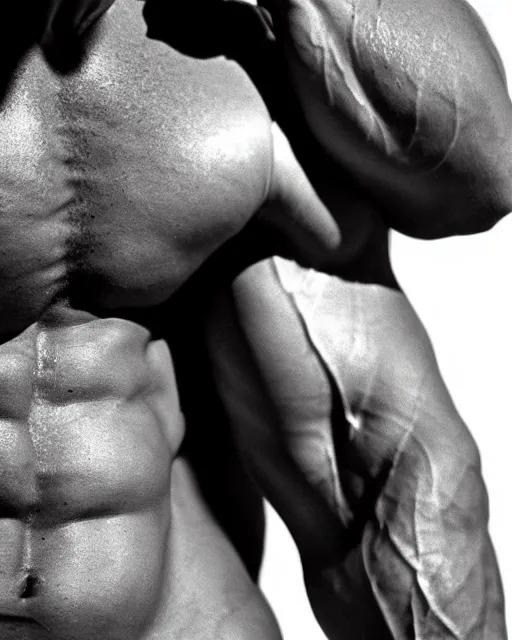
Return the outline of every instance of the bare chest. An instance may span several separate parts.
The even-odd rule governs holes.
[[[19,68],[0,115],[0,237],[0,298],[4,309],[1,328],[7,331],[28,325],[56,296],[78,297],[86,306],[112,308],[155,304],[165,299],[221,244],[240,229],[265,199],[270,167],[270,141],[265,109],[243,73],[226,61],[191,61],[161,44],[146,40],[139,19],[121,3],[116,13],[109,14],[81,68],[61,77],[51,70],[39,51],[33,51]]]

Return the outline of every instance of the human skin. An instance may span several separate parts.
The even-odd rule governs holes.
[[[510,138],[512,111],[503,66],[493,43],[477,13],[463,0],[424,2],[413,0],[262,0],[258,3],[270,13],[278,48],[308,127],[326,152],[375,198],[388,225],[406,234],[426,239],[485,231],[512,210],[512,144]],[[228,56],[243,44],[242,32],[250,38],[262,21],[247,19],[253,8],[242,11],[243,2],[224,0],[198,0],[183,6],[161,0],[147,0],[148,11],[170,14],[153,27],[156,34],[192,54],[206,55],[207,44],[217,56],[223,49],[213,36],[218,32]]]
[[[290,74],[310,127],[329,153],[378,197],[385,218],[389,225],[408,235],[431,238],[485,231],[512,210],[512,144],[510,133],[512,106],[508,93],[504,69],[498,53],[480,18],[468,3],[458,0],[425,3],[413,0],[335,2],[331,0],[266,0],[261,4],[273,12],[276,33],[284,48]]]
[[[225,401],[239,448],[266,495],[289,528],[300,553],[309,598],[314,612],[327,637],[333,640],[364,637],[377,639],[454,638],[504,640],[506,636],[502,584],[488,532],[488,505],[477,446],[452,402],[441,377],[428,336],[402,292],[393,287],[360,280],[354,282],[297,267],[293,278],[283,285],[280,267],[272,260],[259,263],[243,272],[213,303],[208,328],[213,367],[220,392]]]
[[[260,73],[275,77],[260,85],[320,196],[333,212],[344,211],[339,220],[345,242],[329,269],[331,284],[338,278],[354,283],[354,297],[338,298],[322,317],[316,307],[314,289],[308,314],[295,307],[292,285],[288,291],[280,284],[271,261],[261,262],[234,278],[230,290],[221,292],[212,305],[207,331],[215,376],[241,451],[266,494],[290,529],[301,554],[308,593],[314,611],[328,638],[490,638],[502,640],[506,637],[501,582],[488,532],[487,501],[476,444],[456,410],[439,373],[428,337],[400,290],[390,266],[387,239],[387,206],[347,176],[352,155],[343,158],[348,170],[324,146],[335,144],[336,136],[322,139],[315,133],[324,122],[332,126],[333,119],[311,118],[311,127],[305,127],[292,96],[297,83],[288,74],[289,66],[279,67],[277,55]],[[338,316],[338,350],[328,353],[314,332],[316,322],[335,327]],[[327,276],[303,271],[297,279],[298,296],[317,284],[320,291]],[[342,380],[348,381],[345,391],[334,383],[331,363],[336,360]],[[353,428],[342,413],[345,402],[351,409],[359,426]],[[348,504],[339,516],[333,498],[340,491]],[[465,227],[463,218],[457,221],[461,234],[474,230],[470,212]],[[379,336],[380,317],[393,328]],[[331,463],[339,469],[328,483],[326,470]],[[351,313],[360,320],[355,328],[345,323]],[[409,224],[416,224],[416,209],[408,211]],[[415,376],[423,377],[424,390],[420,394]],[[415,543],[403,533],[407,529],[416,533]],[[302,105],[303,117],[309,121],[307,107]],[[368,355],[367,335],[374,350]],[[414,411],[404,409],[413,399]],[[318,97],[310,90],[307,100]],[[451,231],[444,224],[436,230]]]
[[[29,47],[7,76],[0,119],[0,238],[0,335],[0,636],[6,640],[153,640],[217,638],[280,638],[276,623],[230,542],[214,520],[185,457],[180,452],[185,430],[168,343],[152,333],[136,314],[158,317],[157,305],[166,301],[217,248],[238,232],[259,209],[267,224],[275,224],[301,246],[334,247],[339,243],[338,230],[309,184],[244,71],[223,60],[196,62],[146,38],[140,3],[128,0],[117,3],[84,36],[70,69],[54,68],[55,52],[38,44]]]

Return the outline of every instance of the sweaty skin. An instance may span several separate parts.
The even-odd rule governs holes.
[[[432,238],[485,231],[512,210],[512,103],[509,96],[503,66],[490,37],[476,12],[462,0],[315,0],[259,0],[272,22],[273,39],[308,127],[328,155],[356,179],[378,201],[388,225],[411,236]],[[202,0],[178,5],[161,0],[147,0],[147,17],[151,32],[180,49],[198,55],[217,55],[222,51],[237,58],[233,51],[244,46],[242,33],[249,39],[257,31],[269,33],[270,20],[237,0]],[[275,64],[261,64],[261,75],[274,73]]]
[[[300,245],[336,246],[339,239],[337,229],[296,162],[283,134],[271,122],[261,99],[243,71],[223,60],[197,62],[146,38],[140,3],[132,0],[117,3],[87,33],[77,65],[65,72],[53,68],[46,48],[32,45],[9,75],[0,116],[0,336],[0,637],[4,640],[180,640],[280,638],[277,626],[263,599],[207,507],[189,465],[179,451],[185,432],[169,346],[132,317],[139,308],[156,317],[151,308],[168,299],[219,246],[238,232],[262,206],[267,224],[274,222]]]

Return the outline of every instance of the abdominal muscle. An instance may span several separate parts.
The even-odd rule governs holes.
[[[4,640],[140,640],[152,636],[155,621],[165,616],[166,575],[171,519],[171,467],[184,432],[169,349],[163,341],[151,341],[149,332],[137,324],[119,319],[99,319],[86,313],[55,307],[22,333],[0,347],[0,637]]]

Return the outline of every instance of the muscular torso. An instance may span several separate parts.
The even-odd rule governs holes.
[[[168,351],[139,325],[118,319],[102,319],[67,309],[52,309],[46,316],[0,348],[1,402],[0,479],[1,521],[0,629],[4,638],[138,638],[158,604],[158,593],[163,586],[170,506],[169,493],[171,462],[184,431]]]
[[[183,588],[170,596],[182,574],[171,564],[171,471],[184,431],[168,344],[126,317],[130,308],[151,307],[167,299],[220,244],[236,233],[263,202],[268,188],[270,136],[265,107],[243,72],[225,61],[190,62],[164,45],[147,40],[138,2],[120,2],[98,23],[86,44],[87,55],[75,69],[62,74],[53,69],[38,47],[28,52],[13,75],[1,107],[0,200],[0,516],[0,636],[6,640],[136,640],[186,636],[176,613],[188,601]],[[213,604],[222,612],[222,600]]]
[[[133,318],[137,309],[149,309],[168,299],[221,244],[236,234],[263,203],[268,189],[271,148],[268,117],[262,101],[241,68],[222,59],[199,61],[187,58],[160,43],[147,40],[138,2],[118,2],[94,29],[86,44],[87,53],[77,67],[62,74],[52,68],[38,47],[28,52],[13,75],[0,111],[0,308],[0,636],[6,640],[160,640],[169,636],[186,638],[177,612],[192,590],[176,588],[182,574],[172,563],[170,482],[172,468],[184,431],[169,347]],[[346,234],[340,265],[357,264],[374,228],[371,217]],[[202,629],[190,637],[223,637],[220,630]],[[386,229],[376,233],[385,255]],[[192,545],[187,552],[200,560]]]

